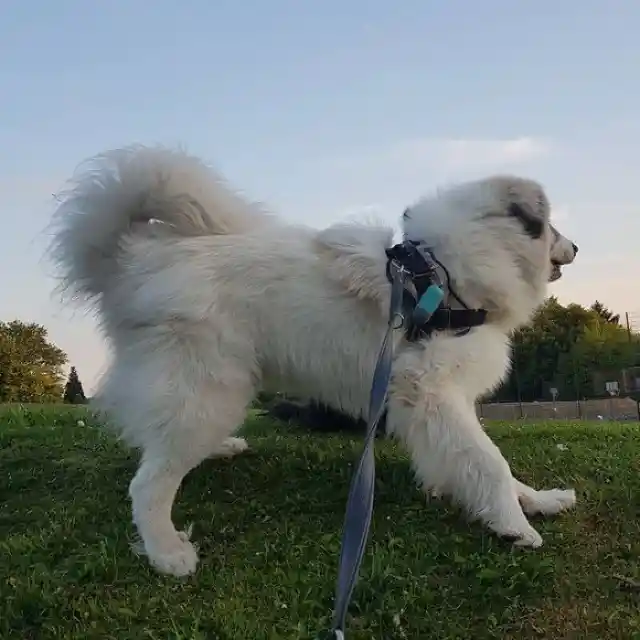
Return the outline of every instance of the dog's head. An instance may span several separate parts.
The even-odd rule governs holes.
[[[550,223],[550,206],[543,187],[535,181],[513,176],[494,176],[486,179],[465,183],[439,192],[433,197],[423,199],[407,209],[403,217],[404,234],[407,239],[421,241],[432,247],[435,255],[447,267],[457,291],[470,306],[487,308],[493,318],[513,327],[527,321],[533,310],[546,298],[547,284],[562,276],[562,267],[574,261],[578,248]]]

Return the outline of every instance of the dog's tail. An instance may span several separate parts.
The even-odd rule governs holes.
[[[83,297],[94,298],[102,294],[117,271],[127,238],[141,235],[150,237],[171,235],[185,237],[247,233],[264,224],[270,217],[257,206],[245,200],[226,185],[222,178],[198,159],[184,152],[160,147],[133,146],[104,153],[88,160],[79,167],[66,190],[58,196],[59,205],[53,219],[53,238],[50,248],[51,259],[60,267],[64,287]]]

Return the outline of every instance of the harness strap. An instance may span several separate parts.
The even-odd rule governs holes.
[[[406,323],[406,334],[407,340],[411,342],[431,337],[432,332],[446,330],[458,331],[462,330],[462,334],[458,333],[457,335],[462,335],[472,328],[484,324],[487,315],[487,311],[483,309],[461,309],[439,308],[431,315],[426,323],[416,323],[413,317],[408,312],[409,318]]]
[[[456,309],[442,308],[435,311],[431,316],[429,320],[429,328],[434,330],[459,329],[479,326],[485,323],[487,314],[486,309]]]
[[[404,283],[406,271],[403,267],[395,265],[390,271],[392,282],[390,312],[388,324],[374,372],[370,396],[368,427],[364,447],[356,470],[352,478],[345,515],[336,591],[333,624],[333,640],[344,640],[348,607],[363,558],[372,516],[375,488],[375,464],[374,445],[377,426],[384,413],[393,362],[394,348],[393,333],[401,324]]]
[[[405,281],[409,280],[413,286],[413,291],[405,289],[403,295],[403,309],[407,340],[411,342],[429,337],[433,331],[450,330],[466,330],[483,325],[487,318],[487,311],[483,309],[470,309],[453,290],[448,271],[435,257],[430,249],[419,242],[407,240],[387,249],[387,278],[392,282],[391,268],[393,264],[402,266],[406,274]],[[448,290],[463,308],[452,308],[447,304],[438,290]],[[446,277],[446,284],[439,278],[437,265],[443,270]]]

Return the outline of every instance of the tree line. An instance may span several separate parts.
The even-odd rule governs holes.
[[[613,313],[598,301],[586,308],[578,304],[561,305],[555,297],[550,297],[538,310],[530,324],[515,332],[512,339],[512,369],[506,381],[489,399],[496,401],[527,401],[552,399],[551,389],[556,389],[558,399],[580,399],[607,395],[605,385],[607,381],[617,381],[622,395],[629,390],[625,384],[640,377],[640,373],[625,377],[624,372],[640,365],[640,335],[621,321],[620,315]]]
[[[549,297],[538,310],[529,325],[515,332],[512,338],[512,369],[504,384],[486,400],[493,401],[518,401],[547,400],[551,398],[551,389],[556,389],[558,399],[586,398],[605,395],[605,381],[617,380],[624,394],[623,371],[639,366],[635,379],[640,378],[640,335],[625,326],[620,317],[596,300],[589,308],[574,304],[563,305],[554,297]],[[68,363],[67,354],[49,341],[46,328],[41,325],[14,320],[10,322],[0,322],[0,402],[43,403],[57,402],[84,403],[86,399],[76,368],[72,366],[65,384],[64,366]]]
[[[47,328],[35,323],[25,323],[18,320],[8,322],[0,322],[0,403],[53,403],[62,401],[74,404],[86,403],[86,398],[76,368],[72,366],[65,384],[64,367],[68,360],[66,353],[48,340]]]

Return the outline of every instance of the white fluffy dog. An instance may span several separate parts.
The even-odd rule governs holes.
[[[245,440],[233,437],[258,390],[266,387],[317,400],[359,417],[366,414],[373,370],[387,322],[391,288],[385,272],[392,229],[365,225],[337,225],[322,231],[288,225],[241,198],[194,156],[162,148],[131,147],[97,156],[74,178],[54,218],[53,258],[61,265],[65,286],[96,304],[103,328],[115,355],[95,398],[113,418],[127,442],[142,449],[141,464],[130,486],[134,520],[151,563],[162,572],[181,576],[195,571],[198,557],[187,533],[175,530],[171,515],[175,495],[185,475],[207,457],[236,455],[248,448]],[[449,286],[471,307],[487,309],[486,322],[461,337],[449,330],[437,331],[429,338],[410,343],[399,333],[388,406],[387,430],[407,445],[417,478],[425,491],[447,495],[499,535],[514,539],[516,545],[538,547],[543,541],[524,514],[555,514],[575,504],[573,490],[536,490],[514,479],[504,458],[478,422],[473,401],[502,381],[510,365],[509,333],[527,321],[545,297],[548,282],[560,276],[560,265],[572,262],[578,249],[549,224],[549,204],[541,186],[525,178],[498,176],[457,186],[415,203],[404,215],[405,238],[425,242],[449,273]]]

